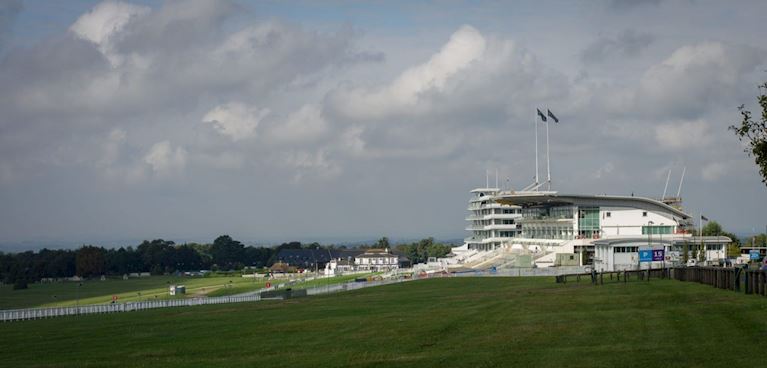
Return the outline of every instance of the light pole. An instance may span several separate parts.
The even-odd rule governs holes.
[[[654,225],[654,222],[650,220],[647,224],[648,245],[649,248],[652,253],[651,238],[652,229],[651,225]],[[652,268],[652,260],[649,265],[648,268]],[[640,267],[639,267],[641,270],[641,256],[640,259]]]
[[[79,299],[79,292],[81,285],[82,287],[82,283],[83,282],[79,281],[77,286],[76,293],[76,302],[77,312],[78,316],[80,314]]]
[[[662,236],[664,225],[664,223],[660,223],[659,232],[659,241],[660,245],[664,251],[664,256],[662,260],[662,267],[664,271],[662,272],[665,272],[665,254],[666,254],[665,250],[665,246],[662,242]]]

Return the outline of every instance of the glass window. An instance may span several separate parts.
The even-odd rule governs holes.
[[[666,234],[672,234],[673,230],[673,226],[658,226],[652,225],[654,226],[643,226],[642,229],[642,234],[644,235],[651,234],[649,235]]]

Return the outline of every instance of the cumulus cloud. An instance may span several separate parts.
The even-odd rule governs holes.
[[[203,122],[212,124],[219,133],[228,137],[234,141],[252,137],[256,134],[256,130],[261,120],[269,114],[269,109],[261,109],[238,102],[231,102],[226,104],[217,106],[205,114],[202,120]]]
[[[157,143],[152,146],[142,160],[151,167],[152,172],[158,175],[162,176],[176,173],[183,169],[186,164],[187,151],[182,147],[173,147],[170,142],[166,140]]]
[[[298,110],[289,114],[284,121],[277,124],[271,132],[271,137],[277,141],[290,142],[299,142],[314,139],[324,134],[328,128],[328,124],[324,116],[320,105],[316,104],[309,104],[303,106]]]
[[[661,63],[649,68],[644,74],[640,82],[636,97],[643,106],[652,106],[652,109],[647,109],[648,113],[673,114],[689,117],[696,117],[710,105],[732,100],[732,94],[735,86],[743,82],[743,77],[764,62],[765,51],[745,46],[730,45],[718,42],[706,42],[679,48]]]
[[[127,135],[125,130],[117,128],[114,128],[103,142],[103,153],[97,162],[97,166],[105,167],[109,167],[117,161],[119,157],[121,147],[126,140]]]
[[[319,150],[315,152],[311,152],[302,150],[296,151],[288,151],[282,155],[282,163],[293,169],[293,175],[292,180],[294,184],[302,181],[305,176],[312,174],[314,178],[329,179],[337,176],[342,172],[342,168],[334,161],[329,159],[326,150]]]
[[[407,111],[422,110],[427,102],[421,98],[424,93],[429,92],[443,93],[448,80],[460,71],[465,69],[477,60],[481,58],[485,50],[486,42],[482,34],[473,27],[464,25],[457,30],[439,52],[435,54],[426,62],[403,71],[396,79],[386,86],[371,90],[363,88],[354,88],[350,90],[343,90],[332,96],[336,108],[341,112],[349,117],[367,119],[384,117],[394,113],[399,113]]]
[[[456,214],[456,194],[484,184],[483,168],[498,166],[511,175],[509,185],[527,185],[533,166],[532,118],[536,107],[550,108],[563,120],[561,124],[551,125],[552,173],[557,191],[638,192],[662,189],[665,173],[646,176],[670,162],[700,173],[687,180],[711,180],[712,188],[737,170],[752,175],[753,165],[721,123],[732,121],[733,108],[753,97],[753,76],[761,72],[763,49],[736,44],[758,38],[747,28],[735,27],[752,38],[722,34],[690,25],[694,22],[660,26],[638,20],[629,12],[605,15],[604,8],[585,7],[602,29],[613,29],[617,33],[593,34],[593,27],[566,28],[584,21],[563,15],[548,27],[525,30],[525,22],[515,23],[514,33],[494,33],[471,25],[446,30],[426,22],[405,35],[369,24],[296,23],[228,1],[167,1],[146,6],[109,0],[87,10],[70,26],[0,52],[0,191],[3,202],[67,187],[87,199],[90,192],[114,191],[109,202],[135,203],[138,213],[166,214],[170,207],[190,213],[198,212],[200,200],[147,212],[170,181],[152,179],[194,175],[176,195],[220,199],[229,212],[248,215],[242,229],[252,229],[252,223],[268,223],[283,209],[285,194],[311,207],[351,214],[343,207],[370,203],[382,217],[404,219],[420,232],[448,222],[414,208],[412,217],[401,216],[401,208],[413,203],[425,203],[419,209]],[[342,233],[331,221],[369,232],[375,222],[324,215],[306,222],[328,225],[323,234]],[[579,57],[580,45],[590,45],[597,66],[575,72],[564,65]],[[704,6],[691,13],[685,4],[664,4],[664,10],[685,9],[694,17],[700,12],[720,15]],[[29,209],[28,203],[7,204],[8,212]],[[210,223],[205,231],[217,231],[231,224]],[[15,224],[0,224],[0,233],[12,233]],[[538,43],[542,35],[563,35]],[[461,230],[460,217],[448,228]],[[189,225],[176,222],[178,235]]]
[[[115,52],[115,39],[122,29],[131,21],[149,13],[151,9],[145,6],[138,6],[133,4],[117,1],[104,1],[88,12],[79,17],[75,23],[70,26],[70,31],[80,38],[91,42],[97,45],[102,54],[108,59],[113,67],[119,66],[123,58]]]

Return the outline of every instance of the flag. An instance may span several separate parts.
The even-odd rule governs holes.
[[[703,215],[701,213],[701,220],[705,221],[709,221],[709,219]]]
[[[555,122],[555,123],[559,123],[559,119],[549,110],[547,108],[548,117],[552,118]]]
[[[543,122],[546,122],[547,120],[546,116],[539,110],[541,109],[537,109],[537,113],[539,117],[540,117]]]

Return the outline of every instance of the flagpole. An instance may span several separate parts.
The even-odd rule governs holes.
[[[551,190],[550,166],[550,161],[549,140],[549,126],[548,119],[547,118],[546,123],[546,147],[547,153],[546,151],[547,163],[547,190]]]
[[[535,150],[536,170],[535,180],[536,186],[539,182],[539,173],[538,154],[538,143],[537,124],[537,120],[538,122],[537,115],[538,117],[537,110],[536,109],[534,128],[535,126]]]

